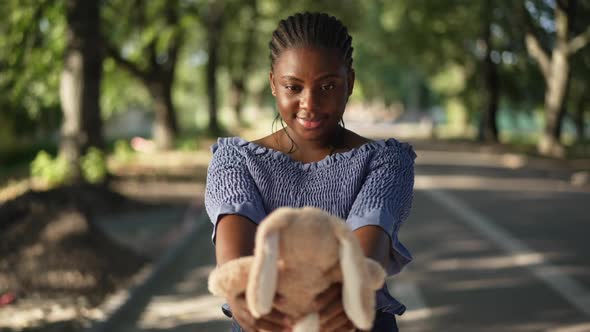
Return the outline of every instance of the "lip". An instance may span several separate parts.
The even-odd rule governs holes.
[[[319,127],[322,123],[324,121],[321,119],[310,119],[297,117],[296,119],[298,123],[302,125],[304,128],[309,129],[315,129]]]

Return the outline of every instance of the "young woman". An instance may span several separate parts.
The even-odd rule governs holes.
[[[269,43],[271,56],[270,86],[278,108],[282,129],[250,143],[238,137],[222,138],[212,147],[213,155],[208,172],[205,203],[210,219],[214,224],[213,239],[216,245],[217,265],[242,256],[252,255],[257,225],[273,210],[282,206],[298,207],[313,206],[343,218],[357,236],[366,255],[381,263],[390,275],[397,273],[411,260],[410,252],[398,241],[397,232],[409,213],[411,207],[414,175],[413,171],[415,154],[410,146],[392,139],[373,141],[344,128],[342,119],[348,99],[354,88],[355,73],[352,67],[352,39],[344,25],[335,17],[317,13],[294,14],[280,22]],[[291,327],[289,318],[276,310],[258,320],[249,315],[243,295],[237,298],[227,299],[235,320],[233,331],[286,331]],[[340,285],[333,285],[317,298],[316,305],[319,311],[323,331],[350,331],[355,329],[342,309]],[[377,314],[373,331],[397,331],[394,314],[402,314],[406,307],[392,298],[385,287],[377,293]]]

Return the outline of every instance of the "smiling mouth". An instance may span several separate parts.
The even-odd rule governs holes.
[[[311,119],[301,118],[297,117],[297,122],[299,122],[304,128],[309,129],[313,129],[318,127],[321,125],[322,121],[321,119]]]

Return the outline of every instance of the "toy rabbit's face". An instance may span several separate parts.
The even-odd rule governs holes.
[[[321,270],[327,270],[337,264],[339,260],[339,251],[338,241],[332,229],[330,218],[324,214],[316,215],[310,215],[300,214],[295,218],[284,228],[280,232],[279,255],[281,260],[288,263],[289,266],[298,266],[302,264],[315,266]]]

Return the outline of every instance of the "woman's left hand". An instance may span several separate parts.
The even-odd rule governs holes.
[[[355,328],[352,322],[350,321],[345,312],[342,303],[342,284],[338,283],[332,285],[316,297],[315,302],[315,306],[319,314],[320,322],[320,332],[345,331],[355,331]]]

